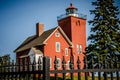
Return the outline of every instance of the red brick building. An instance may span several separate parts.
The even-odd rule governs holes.
[[[84,53],[86,45],[86,16],[81,14],[78,14],[78,9],[76,8],[71,4],[70,5],[66,10],[66,14],[58,17],[57,16],[58,20],[58,25],[60,25],[56,27],[46,31],[44,31],[44,24],[40,23],[37,23],[36,26],[36,35],[28,37],[15,51],[16,53],[16,58],[20,61],[21,59],[26,62],[28,59],[29,58],[33,63],[33,57],[35,57],[37,63],[37,61],[39,56],[43,57],[44,56],[49,56],[50,58],[50,69],[53,69],[54,67],[54,60],[56,55],[58,62],[59,66],[59,70],[62,66],[62,61],[63,55],[65,58],[67,63],[67,69],[69,69],[70,56],[72,52],[72,54],[74,58],[74,68],[78,67],[77,66],[76,63],[79,55],[81,62],[81,68],[85,67],[84,66]]]

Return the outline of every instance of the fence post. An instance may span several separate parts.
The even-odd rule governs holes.
[[[87,56],[85,56],[85,69],[88,69],[88,65]],[[88,72],[85,72],[85,80],[88,80]]]
[[[106,56],[104,62],[103,60],[104,68],[105,69],[107,69],[107,67]],[[104,79],[105,80],[107,80],[107,72],[105,72],[103,73]]]
[[[54,69],[57,70],[58,70],[58,61],[56,56],[55,55],[54,65]],[[55,73],[55,80],[58,80],[58,75],[59,74]]]
[[[65,70],[66,70],[66,64],[65,57],[63,55],[62,65],[62,69]],[[65,74],[67,73],[63,73],[63,80],[65,80],[66,75]]]
[[[101,69],[101,61],[100,63],[101,59],[100,56],[99,58],[98,56],[98,69]],[[101,72],[99,70],[98,75],[98,80],[101,80]]]
[[[117,80],[119,80],[119,72],[117,70],[116,74]],[[118,63],[117,58],[115,59],[116,63],[116,69],[118,69]]]
[[[70,59],[70,69],[73,70],[74,68],[74,61],[72,53],[71,52]],[[71,73],[71,80],[74,80],[73,73]]]
[[[113,63],[111,59],[110,60],[110,68],[113,69]],[[111,80],[113,80],[113,72],[110,72]]]
[[[77,66],[78,70],[82,69],[80,68],[81,66],[81,64],[79,56],[78,55]],[[78,72],[78,80],[81,80],[81,72]]]
[[[50,58],[48,57],[43,57],[43,80],[50,80]]]
[[[42,70],[42,61],[40,56],[39,55],[38,64],[38,71]],[[38,74],[38,80],[41,80],[41,74],[42,73]]]
[[[34,55],[34,59],[32,65],[32,70],[33,72],[36,71],[36,59]],[[33,74],[33,80],[37,79],[36,78],[36,74]]]
[[[94,69],[94,61],[92,56],[92,69]],[[94,73],[93,71],[92,74],[92,80],[96,80],[93,78],[95,78]]]

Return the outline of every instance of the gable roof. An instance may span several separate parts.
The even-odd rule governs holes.
[[[58,29],[59,29],[68,43],[72,46],[73,46],[72,43],[63,31],[59,26],[54,28],[53,28],[49,30],[45,31],[38,37],[36,35],[28,37],[15,51],[13,52],[19,52],[24,50],[29,49],[32,47],[41,45],[46,44],[46,40],[47,42],[48,38],[50,38],[50,37],[54,32],[55,31]]]

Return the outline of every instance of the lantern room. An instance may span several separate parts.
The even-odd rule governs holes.
[[[66,9],[66,15],[69,16],[73,16],[78,17],[78,9],[73,6],[71,2],[70,6]]]

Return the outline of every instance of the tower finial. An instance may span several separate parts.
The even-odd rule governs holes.
[[[74,4],[70,3],[70,7],[71,6]]]

